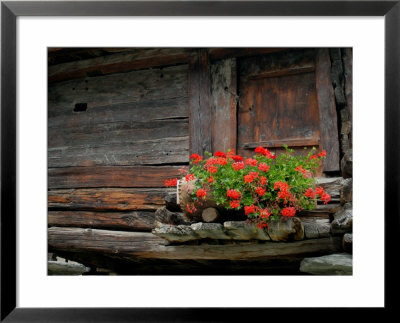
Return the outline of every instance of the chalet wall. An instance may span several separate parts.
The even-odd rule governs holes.
[[[235,50],[229,49],[192,50],[178,49],[134,49],[82,60],[71,61],[49,66],[48,115],[48,187],[49,225],[112,228],[116,226],[125,230],[149,230],[153,212],[162,204],[164,195],[172,190],[164,188],[164,179],[177,177],[180,166],[188,164],[188,158],[191,152],[217,151],[232,148],[241,149],[238,134],[243,136],[243,130],[237,128],[240,115],[240,85],[244,77],[265,61],[277,59],[273,75],[259,75],[261,70],[254,74],[252,82],[257,82],[261,77],[271,79],[283,77],[296,79],[300,75],[308,76],[321,70],[313,55],[314,51],[310,50],[299,64],[292,50],[282,54],[282,49]],[[341,156],[351,145],[351,49],[331,49],[323,80],[328,72],[331,84],[326,101],[337,110],[338,119],[330,117],[328,121],[338,124]],[[285,66],[278,59],[282,55],[291,63]],[[257,125],[263,118],[261,114],[256,118]],[[335,160],[333,169],[337,169],[339,160]],[[331,140],[329,133],[324,140]],[[312,79],[309,84],[315,86]],[[143,224],[139,223],[143,215]],[[254,147],[245,151],[251,152]]]
[[[164,197],[171,189],[164,188],[164,179],[178,176],[178,170],[183,165],[187,165],[189,156],[188,117],[188,65],[184,64],[162,67],[145,68],[144,63],[133,65],[135,52],[129,54],[130,62],[133,70],[123,73],[117,68],[113,70],[109,68],[110,64],[118,64],[118,59],[127,59],[125,55],[120,53],[77,63],[71,62],[50,66],[49,71],[48,108],[48,188],[49,226],[73,226],[86,227],[121,228],[125,230],[150,230],[154,221],[152,214],[164,201]],[[88,65],[92,64],[89,70],[108,71],[107,73],[83,73],[82,69],[88,69]],[[152,51],[148,56],[161,55]],[[82,72],[73,74],[67,74],[77,70]]]

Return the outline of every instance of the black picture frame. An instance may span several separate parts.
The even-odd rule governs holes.
[[[399,165],[399,129],[398,124],[400,111],[400,1],[225,1],[197,1],[113,1],[91,2],[45,1],[2,1],[1,6],[1,286],[1,321],[8,322],[143,322],[172,322],[237,321],[245,311],[247,318],[260,316],[281,315],[286,320],[297,315],[298,309],[212,308],[79,308],[17,308],[16,273],[16,192],[17,187],[16,176],[16,30],[16,20],[18,16],[384,16],[385,22],[385,176],[385,307],[381,309],[375,308],[375,314],[381,318],[393,310],[396,305],[395,289],[399,284],[399,276],[394,262],[398,253],[396,238],[399,237],[399,182],[400,178]],[[337,309],[325,309],[336,312]],[[371,311],[367,311],[372,319]]]

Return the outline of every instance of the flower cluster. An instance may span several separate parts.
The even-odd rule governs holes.
[[[322,160],[326,155],[325,150],[314,154],[315,148],[305,154],[294,155],[292,150],[285,147],[286,152],[277,156],[266,148],[260,146],[255,149],[255,155],[251,158],[244,158],[231,150],[224,152],[218,151],[213,155],[207,152],[205,157],[195,154],[190,155],[190,171],[183,172],[182,176],[190,185],[188,192],[194,202],[186,205],[187,212],[192,213],[197,211],[196,206],[201,205],[205,199],[212,198],[219,205],[229,209],[243,210],[248,219],[256,223],[259,228],[266,228],[270,220],[275,220],[282,217],[286,218],[295,216],[298,211],[306,209],[310,210],[314,208],[318,198],[325,204],[329,202],[332,197],[321,187],[315,187],[313,177]],[[176,186],[176,179],[164,181],[166,186]]]

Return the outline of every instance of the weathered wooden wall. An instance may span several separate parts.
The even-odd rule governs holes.
[[[111,228],[122,228],[126,230],[150,230],[153,223],[152,213],[164,203],[164,195],[172,190],[164,188],[164,179],[177,177],[179,168],[189,162],[188,84],[188,53],[183,49],[147,50],[142,49],[49,66],[48,109],[48,200],[49,213],[48,222],[50,226],[71,226]]]
[[[190,154],[234,148],[240,153],[249,156],[259,144],[279,152],[284,144],[294,148],[304,146],[318,146],[327,150],[329,155],[323,170],[339,176],[339,151],[351,142],[351,131],[346,132],[347,142],[342,135],[351,124],[351,49],[341,50],[346,80],[339,85],[345,90],[346,109],[342,108],[338,83],[340,71],[331,63],[335,61],[334,51],[325,49],[290,50],[278,48],[272,49],[232,49],[228,48],[198,49],[72,49],[68,58],[56,55],[63,49],[54,49],[49,57],[48,118],[48,208],[49,246],[52,250],[101,267],[103,249],[91,254],[92,245],[85,245],[82,237],[90,236],[96,246],[102,238],[114,245],[119,236],[133,237],[139,251],[134,258],[147,250],[139,250],[148,238],[151,246],[157,239],[148,232],[155,227],[155,210],[164,205],[164,196],[175,189],[164,187],[164,179],[178,177],[179,168],[188,164]],[[300,214],[304,218],[329,220],[339,205],[339,193],[333,188],[331,205],[318,207],[317,211]],[[192,251],[184,257],[186,261],[195,261],[190,266],[164,255],[164,247],[157,245],[160,251],[149,258],[167,257],[166,267],[174,264],[185,271],[191,266],[196,267],[201,258],[193,260]],[[127,248],[123,265],[119,270],[123,270],[133,252]],[[116,260],[113,255],[103,266],[110,265]],[[339,121],[336,114],[336,108],[341,109]],[[223,259],[218,253],[213,260]],[[342,145],[339,149],[338,131]],[[113,254],[113,247],[105,253]]]

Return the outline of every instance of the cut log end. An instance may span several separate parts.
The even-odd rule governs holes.
[[[219,211],[216,208],[211,207],[204,209],[202,212],[202,218],[203,222],[209,223],[212,222],[219,222],[220,219],[221,221],[221,215]]]

